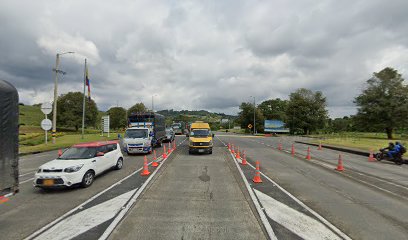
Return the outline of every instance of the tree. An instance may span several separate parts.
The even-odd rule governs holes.
[[[84,95],[80,92],[69,92],[58,97],[57,104],[57,121],[58,125],[68,127],[74,127],[76,131],[82,126],[83,104],[83,99]],[[98,112],[97,106],[95,102],[91,98],[91,100],[85,99],[86,103],[85,126],[95,126],[97,120]]]
[[[392,139],[394,129],[402,127],[408,123],[408,87],[402,84],[404,80],[396,69],[388,67],[377,73],[373,73],[373,77],[367,80],[367,87],[359,96],[355,98],[355,104],[359,107],[356,119],[359,126],[370,126],[370,128],[385,131],[387,135],[388,139]]]
[[[320,91],[314,92],[308,89],[302,88],[295,92],[290,94],[290,99],[286,110],[287,120],[287,125],[291,130],[292,133],[296,132],[301,131],[305,134],[309,134],[311,132],[324,127],[325,122],[327,118],[326,99]]]
[[[124,108],[120,107],[112,107],[106,112],[109,114],[110,118],[110,124],[111,128],[115,129],[122,128],[127,126],[126,111]]]
[[[134,114],[137,113],[146,112],[147,110],[145,106],[142,102],[138,103],[137,103],[128,109],[128,115]]]
[[[275,119],[280,120],[285,122],[286,120],[286,109],[288,104],[288,100],[282,100],[279,98],[275,99],[272,99],[262,102],[258,107],[262,113],[265,119],[269,119],[270,120]]]
[[[240,106],[241,112],[239,112],[238,118],[242,129],[248,129],[248,124],[254,125],[253,121],[254,119],[254,107],[252,103],[247,103],[243,102]],[[262,113],[259,109],[260,108],[256,108],[255,117],[256,128],[257,132],[263,132],[264,128],[264,117]],[[254,127],[252,127],[252,132],[254,129]]]

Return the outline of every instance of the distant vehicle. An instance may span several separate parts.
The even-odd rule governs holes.
[[[168,142],[173,142],[175,138],[175,133],[172,128],[166,128],[166,136],[165,141]]]
[[[8,197],[18,192],[19,188],[19,178],[18,165],[19,159],[18,155],[19,123],[19,110],[18,103],[19,99],[17,89],[6,81],[0,80],[0,199]]]
[[[173,123],[171,126],[173,129],[176,135],[181,135],[185,133],[186,125],[184,122],[176,122],[178,123]]]
[[[105,141],[101,142],[84,143],[75,145],[67,149],[56,159],[41,165],[35,175],[34,182],[34,187],[44,188],[48,188],[65,186],[68,187],[79,184],[83,187],[89,187],[93,183],[95,176],[96,176],[112,168],[119,170],[123,167],[123,156],[120,150],[120,147],[117,141]]]
[[[128,122],[129,128],[126,129],[124,137],[121,141],[123,149],[127,154],[144,153],[150,153],[153,151],[153,147],[157,146],[161,146],[163,141],[166,139],[165,124],[165,120],[164,116],[156,113],[141,113],[137,114],[134,114],[128,117]]]
[[[186,135],[189,137],[189,154],[196,153],[207,153],[212,154],[213,146],[213,140],[214,134],[211,133],[210,127],[208,123],[205,123],[201,121],[195,121],[197,122],[191,124],[190,132]]]

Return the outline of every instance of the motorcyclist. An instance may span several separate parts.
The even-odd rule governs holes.
[[[393,148],[389,151],[388,150],[387,155],[390,159],[394,159],[395,156],[399,153],[400,153],[401,149],[401,146],[399,142],[396,142],[396,143]]]

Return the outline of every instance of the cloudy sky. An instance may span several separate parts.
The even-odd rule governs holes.
[[[60,79],[59,92],[82,91],[84,57],[88,59],[92,96],[102,111],[117,105],[127,108],[137,102],[143,102],[150,108],[153,94],[155,109],[185,109],[196,110],[201,109],[236,114],[241,101],[252,101],[250,96],[256,96],[257,102],[272,98],[288,99],[288,94],[302,87],[322,91],[327,98],[330,116],[337,117],[355,113],[353,99],[364,87],[364,83],[371,75],[387,66],[395,67],[407,79],[408,59],[408,0],[247,0],[177,1],[135,0],[105,1],[97,0],[33,0],[20,1],[0,0],[0,79],[9,81],[18,88],[22,103],[31,104],[52,100],[55,60],[56,52],[74,51],[75,55],[62,55],[60,68],[68,73]]]

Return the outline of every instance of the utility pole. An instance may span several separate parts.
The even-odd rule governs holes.
[[[54,93],[53,112],[53,117],[52,136],[52,143],[55,144],[56,142],[56,127],[57,111],[57,107],[58,87],[58,74],[60,73],[64,75],[67,73],[58,69],[60,61],[60,56],[64,54],[75,53],[73,52],[65,52],[63,53],[57,53],[56,56],[56,67],[52,70],[55,71]]]
[[[256,135],[256,107],[255,96],[250,96],[253,97],[254,101],[254,116],[253,125],[254,129],[253,134]]]

